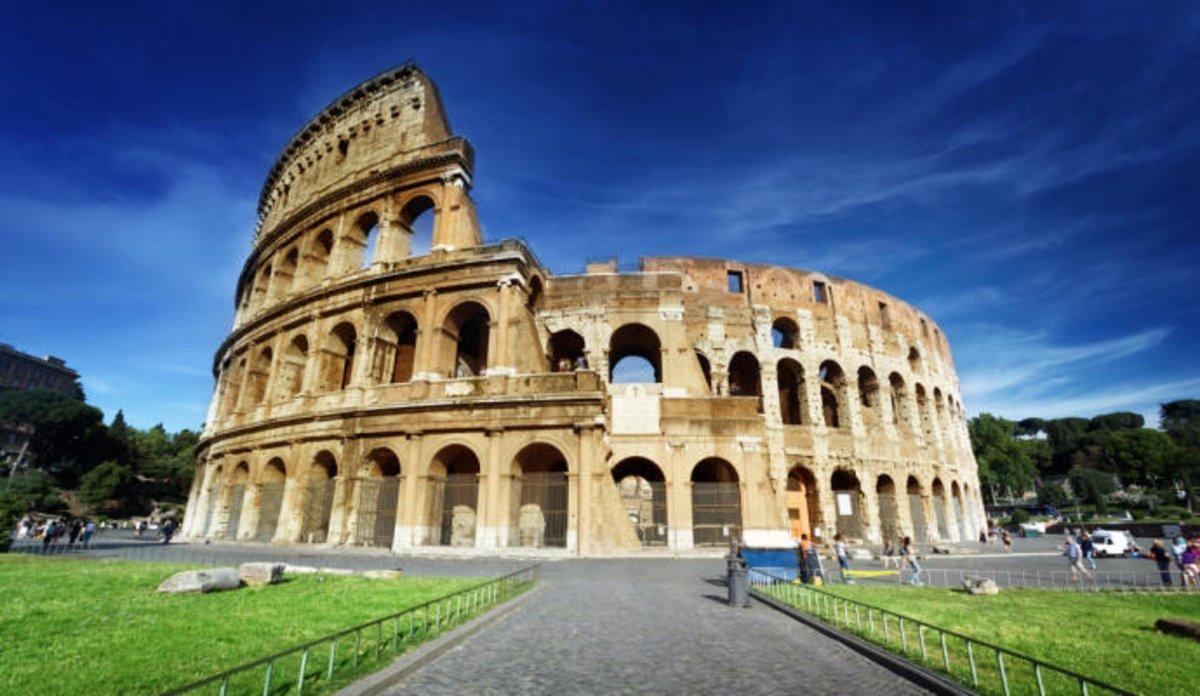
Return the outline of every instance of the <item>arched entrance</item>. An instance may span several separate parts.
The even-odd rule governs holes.
[[[817,482],[812,472],[807,468],[798,465],[791,468],[788,474],[786,502],[792,538],[799,539],[806,533],[810,539],[815,538],[816,532],[820,527],[820,506]]]
[[[512,502],[509,545],[524,547],[566,547],[569,491],[568,470],[565,458],[557,448],[542,442],[526,446],[518,453],[514,462]]]
[[[474,377],[483,375],[487,367],[489,345],[490,315],[484,306],[476,302],[466,302],[457,306],[448,314],[443,326],[443,345],[441,355],[454,356],[452,363],[447,371],[449,377],[454,378]]]
[[[553,334],[550,338],[548,348],[551,372],[568,372],[586,367],[584,339],[576,332],[570,329],[564,329]]]
[[[280,457],[275,457],[268,462],[260,475],[258,520],[255,532],[255,540],[264,543],[272,541],[276,533],[284,496],[286,480],[286,467],[284,462]]]
[[[429,477],[429,506],[428,513],[429,525],[428,544],[447,546],[475,546],[478,510],[478,485],[480,466],[476,454],[463,445],[450,445],[439,451],[430,464]]]
[[[355,525],[357,542],[363,545],[391,548],[393,540],[398,508],[399,487],[401,471],[400,462],[394,453],[386,448],[378,448],[369,453],[362,469],[362,476],[356,485],[355,506]]]
[[[664,476],[660,468],[651,460],[639,457],[632,457],[623,460],[612,469],[612,477],[618,489],[622,504],[642,546],[665,546],[668,542],[667,496]]]
[[[249,479],[249,465],[245,462],[241,462],[235,468],[231,475],[230,481],[227,487],[227,502],[228,508],[226,518],[226,524],[223,537],[229,539],[237,539],[240,528],[240,523],[245,501],[247,483]]]
[[[855,474],[849,470],[837,469],[831,476],[830,485],[834,495],[836,522],[836,531],[848,539],[862,539],[865,535],[865,530],[863,510],[863,496],[860,483]]]
[[[951,491],[952,509],[959,540],[964,541],[968,539],[967,531],[960,488],[958,482],[954,481],[951,486]]]
[[[949,527],[947,519],[946,502],[946,492],[944,486],[939,478],[934,478],[932,485],[932,491],[938,538],[941,540],[949,540]]]
[[[662,382],[662,353],[661,344],[656,333],[645,325],[635,323],[621,326],[611,335],[609,347],[609,383],[655,383]]]
[[[221,490],[221,480],[225,471],[221,465],[217,465],[214,469],[210,477],[209,486],[207,490],[207,507],[203,530],[201,536],[206,538],[214,529],[215,515],[220,503],[219,499]]]
[[[801,364],[789,357],[779,361],[777,365],[777,380],[782,423],[786,425],[799,425],[804,424],[807,418],[807,399],[804,370]]]
[[[323,543],[327,541],[332,510],[332,504],[338,471],[337,464],[332,454],[327,451],[321,451],[314,458],[308,470],[305,482],[306,493],[302,523],[301,541],[309,543]]]
[[[906,488],[911,522],[913,529],[913,536],[916,542],[924,543],[929,541],[929,532],[923,504],[923,493],[921,485],[915,477],[911,476],[907,478]]]
[[[896,541],[900,534],[900,525],[899,514],[894,481],[887,475],[880,475],[877,480],[876,489],[881,540],[885,541],[889,540]]]
[[[735,469],[723,459],[712,457],[703,460],[696,465],[691,473],[692,491],[693,543],[697,546],[714,546],[727,545],[731,540],[740,538],[742,519],[738,478]]]

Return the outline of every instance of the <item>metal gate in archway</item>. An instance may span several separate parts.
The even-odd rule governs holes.
[[[665,546],[667,542],[667,507],[665,482],[649,481],[639,476],[627,476],[617,483],[618,490],[624,509],[632,524],[642,546]]]
[[[532,547],[566,547],[568,508],[568,474],[561,472],[532,472],[513,478],[513,504],[509,542],[511,546]]]
[[[399,476],[390,476],[383,478],[368,478],[357,481],[356,504],[356,526],[358,542],[365,545],[388,548],[392,546],[398,509]]]
[[[946,516],[946,505],[944,497],[934,495],[934,503],[937,528],[939,539],[944,541],[948,539],[949,535],[948,526]]]
[[[332,509],[332,504],[335,485],[335,479],[327,479],[310,483],[306,487],[306,491],[301,540],[308,543],[323,543],[327,540]]]
[[[282,482],[261,484],[259,496],[259,509],[258,522],[256,530],[255,539],[261,542],[271,542],[275,535],[281,510],[285,484]]]
[[[890,540],[894,541],[899,534],[898,511],[894,493],[878,493],[878,500],[880,519],[880,526],[881,538],[885,541]]]
[[[909,493],[908,498],[910,516],[913,528],[913,536],[915,541],[919,543],[925,543],[929,540],[928,529],[922,503],[922,495],[915,493]]]
[[[478,474],[452,474],[431,480],[432,519],[437,521],[437,532],[436,543],[445,546],[474,546],[477,524],[478,502]]]
[[[712,546],[729,544],[731,538],[740,537],[741,525],[740,490],[737,482],[692,482],[693,544],[699,546]]]
[[[246,486],[243,484],[232,485],[230,505],[225,529],[224,533],[224,537],[230,539],[236,539],[240,528],[240,521],[244,504],[245,492]]]

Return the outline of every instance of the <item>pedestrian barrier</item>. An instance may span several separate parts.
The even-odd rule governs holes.
[[[839,596],[833,593],[779,576],[760,568],[750,573],[751,592],[769,602],[781,603],[830,625],[884,647],[926,667],[942,672],[982,693],[1009,695],[1013,693],[1060,694],[1072,693],[1087,696],[1092,693],[1133,694],[1126,690],[1024,654],[873,605]]]
[[[212,690],[222,696],[232,693],[260,693],[265,696],[288,693],[302,694],[308,691],[327,691],[360,675],[360,670],[369,663],[381,663],[381,659],[397,654],[505,601],[526,589],[540,577],[540,565],[533,565],[517,571],[371,621],[314,639],[268,656],[245,663],[164,692],[167,696]]]
[[[920,572],[920,580],[925,584],[938,587],[959,587],[966,579],[991,579],[998,587],[1087,591],[1177,591],[1200,592],[1200,587],[1184,584],[1183,574],[1173,567],[1167,573],[1170,584],[1164,584],[1162,571],[1154,570],[1125,570],[1121,571],[1093,570],[1088,577],[1080,573],[1073,577],[1071,571],[1019,570],[985,570],[958,568],[925,568]],[[902,584],[908,581],[907,573],[890,571],[888,576],[874,575],[870,572],[851,571],[850,576],[875,584],[885,583]]]

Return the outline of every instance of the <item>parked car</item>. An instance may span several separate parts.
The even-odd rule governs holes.
[[[1100,557],[1123,557],[1127,554],[1132,541],[1129,535],[1123,531],[1096,530],[1091,533],[1092,542],[1095,548],[1095,556]]]

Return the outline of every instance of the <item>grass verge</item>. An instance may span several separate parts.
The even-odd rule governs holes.
[[[1195,694],[1197,686],[1196,657],[1200,648],[1195,642],[1159,633],[1152,627],[1156,619],[1168,616],[1200,620],[1200,595],[1153,593],[1082,593],[1029,589],[1003,590],[999,596],[977,596],[942,588],[894,588],[831,586],[823,588],[832,594],[875,606],[1018,652],[1132,692],[1160,694]],[[890,619],[886,638],[881,616],[852,608],[847,612],[840,610],[838,626],[941,671],[970,686],[973,682],[965,641],[948,636],[944,654],[939,633],[907,623],[903,632],[895,618]],[[998,664],[994,652],[976,645],[973,650],[978,688],[982,693],[1002,693]],[[1038,692],[1035,675],[1028,663],[1006,658],[1005,672],[1014,694]],[[1046,693],[1080,693],[1079,683],[1043,669],[1042,680]],[[810,613],[819,606],[812,600],[786,586],[775,586],[767,592]]]
[[[66,559],[48,559],[2,555],[0,563],[0,693],[97,694],[156,693],[271,654],[309,640],[411,607],[479,583],[481,579],[433,578],[369,579],[353,576],[308,575],[290,576],[282,584],[201,595],[159,595],[154,590],[166,576],[190,566]],[[390,661],[395,654],[436,635],[418,620],[413,631],[404,623],[364,632],[357,644],[353,636],[340,640],[334,654],[335,678],[325,680],[329,651],[311,654],[306,671],[306,690],[324,691],[364,675]],[[299,677],[300,655],[280,660],[273,668],[272,693],[289,692]],[[230,693],[262,693],[265,668],[231,680]],[[491,607],[485,606],[457,618],[460,622]]]

